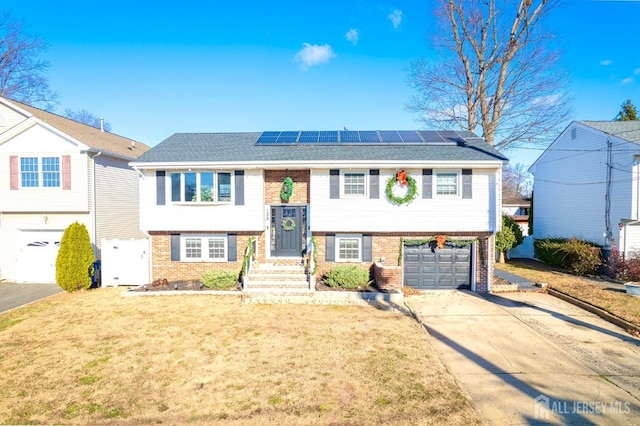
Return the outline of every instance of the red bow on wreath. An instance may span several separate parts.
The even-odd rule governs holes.
[[[402,170],[397,173],[396,179],[402,186],[406,186],[408,182],[407,181],[407,175],[405,171],[403,170]]]

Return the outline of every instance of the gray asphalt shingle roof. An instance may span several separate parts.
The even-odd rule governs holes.
[[[612,135],[619,137],[628,141],[640,144],[640,121],[578,121],[578,123],[588,126],[606,133]]]
[[[177,133],[168,138],[135,160],[135,164],[154,163],[169,163],[173,162],[188,163],[217,162],[294,162],[317,161],[436,161],[495,161],[502,162],[508,160],[501,153],[470,132],[464,132],[464,145],[441,145],[428,143],[416,144],[345,144],[341,143],[328,145],[316,144],[266,145],[255,145],[262,132],[247,132],[245,133]]]

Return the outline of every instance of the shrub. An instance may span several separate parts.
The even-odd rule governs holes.
[[[624,281],[631,281],[636,282],[640,281],[640,255],[634,254],[626,258],[621,255],[615,246],[612,248],[607,267],[607,273],[610,277]]]
[[[236,272],[230,270],[224,269],[215,269],[213,270],[209,270],[204,272],[201,280],[204,286],[208,288],[217,289],[229,289],[237,284],[238,277]]]
[[[86,225],[75,222],[66,228],[63,234],[56,260],[56,281],[61,288],[68,292],[72,292],[77,290],[90,288],[94,271],[93,267],[95,260],[94,252]]]
[[[570,239],[552,238],[553,239],[535,240],[534,242],[535,254],[538,259],[547,264],[563,268],[577,275],[583,275],[595,273],[597,269],[602,263],[601,248],[595,244],[586,241],[582,241],[575,238]]]
[[[325,282],[328,286],[335,288],[338,287],[346,289],[354,289],[365,288],[371,283],[369,270],[361,266],[355,265],[342,265],[331,268],[324,278]]]
[[[515,243],[512,248],[522,244],[524,240],[524,236],[520,227],[515,221],[513,217],[506,215],[502,215],[503,224],[503,228],[510,228],[512,231],[515,238]]]

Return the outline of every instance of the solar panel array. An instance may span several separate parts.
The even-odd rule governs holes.
[[[345,130],[343,131],[264,131],[256,142],[256,145],[274,145],[311,144],[322,145],[345,144],[422,144],[445,145],[463,145],[466,137],[478,138],[472,132],[442,131],[398,131],[394,130],[374,131],[355,131]],[[464,133],[464,138],[460,133]]]

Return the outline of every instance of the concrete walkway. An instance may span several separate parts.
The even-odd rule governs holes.
[[[490,425],[581,424],[615,425],[640,424],[640,340],[594,315],[545,293],[523,292],[484,296],[468,292],[452,291],[432,291],[406,297],[405,301],[428,331],[429,339],[443,362],[469,397],[484,422]]]
[[[57,284],[23,284],[0,282],[0,313],[40,300],[63,291]]]

